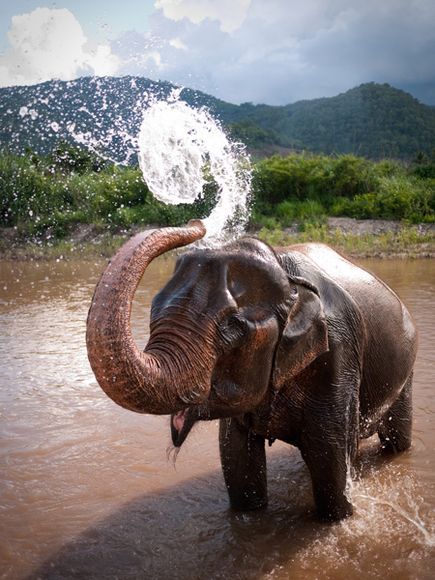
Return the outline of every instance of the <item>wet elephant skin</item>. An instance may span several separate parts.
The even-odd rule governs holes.
[[[148,388],[144,409],[136,402],[134,410],[143,412],[166,412],[172,404],[171,432],[174,445],[180,447],[197,421],[220,418],[220,453],[224,477],[232,508],[245,510],[261,508],[267,504],[265,443],[279,439],[299,448],[310,472],[314,496],[319,518],[336,521],[352,514],[352,507],[346,495],[347,476],[358,447],[359,439],[377,433],[385,452],[400,452],[410,447],[412,374],[416,351],[416,331],[408,311],[393,291],[377,278],[343,258],[327,246],[316,244],[297,245],[278,252],[256,239],[246,238],[216,250],[191,250],[179,258],[172,278],[153,300],[150,325],[150,339],[144,355],[152,371],[145,369],[146,379],[134,384],[139,366],[128,380],[136,401],[143,400],[136,394]],[[158,398],[165,401],[161,411],[153,411],[158,384]],[[122,361],[122,355],[108,351],[107,356]],[[113,348],[111,341],[100,349]],[[165,368],[163,380],[158,370]]]

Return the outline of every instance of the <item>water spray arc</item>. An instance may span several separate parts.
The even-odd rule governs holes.
[[[213,179],[217,187],[216,203],[211,213],[204,221],[207,230],[206,243],[212,246],[226,240],[230,235],[236,237],[244,231],[248,218],[248,206],[251,183],[250,160],[242,144],[232,142],[225,134],[218,122],[204,109],[194,109],[178,98],[179,90],[170,100],[154,102],[144,113],[142,123],[138,138],[138,153],[139,163],[144,179],[153,195],[162,202],[172,204],[191,203],[203,196],[203,189],[207,182],[206,173]]]

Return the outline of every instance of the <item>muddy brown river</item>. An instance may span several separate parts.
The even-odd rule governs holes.
[[[356,515],[340,524],[326,525],[315,521],[309,476],[297,449],[276,442],[268,451],[270,505],[266,511],[242,514],[230,512],[219,464],[216,422],[198,425],[182,448],[175,463],[167,454],[170,438],[168,418],[136,414],[116,406],[98,387],[88,364],[85,347],[85,320],[94,286],[105,262],[0,262],[0,486],[0,578],[89,578],[198,579],[202,578],[273,579],[424,579],[434,578],[435,570],[435,414],[434,380],[435,360],[435,261],[370,261],[364,264],[390,284],[408,305],[420,329],[420,344],[415,376],[413,449],[388,461],[378,456],[376,437],[362,445],[352,492]],[[172,271],[172,259],[160,259],[152,264],[138,291],[133,311],[134,333],[139,343],[145,344],[150,300]]]

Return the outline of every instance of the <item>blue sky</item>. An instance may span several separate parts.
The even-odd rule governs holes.
[[[122,0],[115,2],[96,0],[70,0],[51,2],[40,0],[1,0],[0,5],[0,86],[37,83],[53,78],[67,80],[85,75],[136,75],[165,80],[204,91],[231,102],[262,102],[270,104],[286,104],[298,100],[334,95],[365,82],[386,82],[410,92],[424,102],[435,105],[435,0],[264,0]]]

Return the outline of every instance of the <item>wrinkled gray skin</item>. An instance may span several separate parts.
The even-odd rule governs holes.
[[[337,520],[352,514],[352,507],[345,495],[347,470],[356,453],[359,439],[378,433],[384,448],[395,452],[407,449],[411,441],[411,386],[416,347],[416,332],[409,314],[399,299],[385,284],[341,257],[326,246],[316,245],[297,246],[276,255],[270,248],[255,240],[246,240],[220,251],[193,252],[182,257],[172,279],[153,302],[154,315],[174,300],[177,294],[189,294],[188,303],[193,312],[204,311],[219,322],[220,340],[224,348],[214,370],[210,397],[201,405],[192,407],[171,417],[172,442],[177,446],[181,445],[195,420],[226,417],[220,423],[220,447],[223,470],[232,506],[238,509],[254,509],[267,504],[265,440],[279,439],[299,448],[310,471],[317,510],[322,519]]]
[[[136,402],[132,395],[124,402],[97,368],[103,357],[99,354],[90,359],[100,384],[119,404],[140,412],[171,413],[171,429],[174,446],[180,446],[196,421],[220,418],[220,452],[224,476],[232,508],[243,510],[261,508],[267,504],[265,441],[278,439],[298,447],[310,471],[317,512],[322,519],[339,520],[352,514],[352,507],[345,493],[348,468],[355,457],[359,439],[377,433],[385,450],[397,452],[407,449],[411,442],[411,399],[412,373],[416,350],[416,330],[408,312],[394,292],[378,279],[340,256],[327,246],[316,244],[297,245],[276,253],[261,241],[247,238],[217,250],[196,250],[187,252],[179,258],[173,276],[152,302],[150,341],[143,355],[153,370],[146,382],[157,384],[156,373],[164,368],[165,374],[154,391],[143,384],[130,388],[135,397],[142,392],[145,403]],[[103,339],[90,329],[87,347]],[[154,402],[163,388],[167,402],[161,407]],[[128,379],[130,385],[139,375],[138,369]],[[124,377],[132,365],[128,364],[118,375]],[[112,360],[116,354],[108,352],[106,361]],[[124,380],[122,398],[128,387]],[[89,326],[93,324],[91,308]]]

